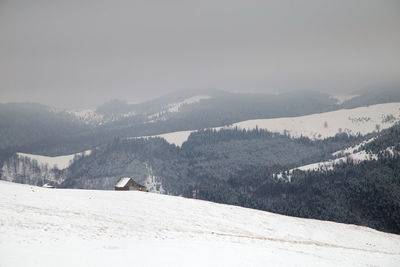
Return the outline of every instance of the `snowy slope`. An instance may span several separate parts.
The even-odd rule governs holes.
[[[369,228],[315,220],[294,218],[250,209],[196,200],[142,192],[91,191],[85,190],[48,189],[0,181],[0,266],[257,266],[397,266],[400,261],[400,236],[376,231]]]
[[[213,98],[211,96],[203,95],[196,95],[198,96],[193,96],[176,103],[169,104],[162,108],[162,110],[156,113],[148,115],[149,122],[154,122],[158,120],[163,120],[167,119],[164,116],[170,113],[175,113],[180,111],[183,106],[200,102],[202,100]]]
[[[374,160],[378,160],[378,155],[364,150],[360,150],[361,147],[375,140],[375,137],[368,140],[364,141],[357,145],[341,150],[332,153],[332,157],[336,157],[330,160],[313,163],[301,166],[285,171],[286,177],[290,181],[294,171],[298,170],[303,171],[322,171],[333,170],[336,165],[344,163],[351,162],[354,164],[358,164],[364,161]],[[382,152],[386,152],[393,156],[396,153],[393,146],[387,148]],[[278,173],[274,175],[278,178],[283,178],[283,172]]]
[[[257,126],[262,129],[268,129],[269,131],[282,133],[286,132],[294,137],[306,136],[312,139],[322,139],[334,136],[340,132],[345,132],[351,135],[357,135],[358,133],[364,135],[379,130],[385,129],[390,127],[400,120],[400,103],[389,103],[385,104],[380,104],[367,107],[362,107],[351,109],[343,109],[335,111],[292,118],[285,118],[253,120],[246,121],[233,124],[232,127],[236,127],[246,129],[253,129]]]
[[[181,131],[168,133],[164,134],[148,136],[134,137],[130,137],[126,139],[130,139],[145,138],[143,139],[154,138],[159,137],[165,139],[168,143],[173,144],[174,144],[177,146],[182,146],[183,143],[187,141],[191,133],[195,131],[193,130],[190,130],[186,131]]]
[[[102,125],[104,118],[104,116],[98,113],[97,113],[95,109],[82,109],[80,110],[67,110],[66,112],[71,115],[75,116],[75,117],[86,124]]]
[[[33,161],[34,159],[40,165],[46,165],[50,168],[57,168],[60,170],[67,168],[72,162],[75,156],[82,155],[90,155],[91,151],[92,150],[88,150],[83,152],[67,155],[52,157],[33,154],[21,153],[17,153],[18,157],[28,158]]]
[[[332,157],[336,157],[330,160],[313,163],[301,166],[285,171],[286,177],[290,182],[292,175],[295,170],[306,171],[322,171],[333,170],[335,165],[336,165],[350,161],[353,163],[358,164],[364,161],[375,160],[379,157],[376,154],[370,153],[364,150],[358,151],[362,146],[367,144],[375,140],[375,137],[360,143],[354,146],[341,150],[332,153]],[[283,176],[283,172],[275,174],[276,177],[281,179]]]
[[[334,95],[329,97],[336,100],[336,104],[340,105],[347,101],[359,96],[360,95]]]
[[[313,163],[301,166],[291,169],[287,171],[287,177],[290,182],[292,174],[295,170],[306,171],[322,171],[333,170],[335,165],[336,165],[350,161],[356,164],[358,164],[364,161],[373,160],[379,159],[377,155],[372,153],[367,153],[365,150],[354,153],[348,154],[347,156],[339,157],[338,158],[326,161]],[[283,173],[280,173],[276,174],[277,178],[281,178],[283,177]]]
[[[121,113],[117,109],[116,113],[111,116],[107,116],[103,115],[94,109],[84,109],[66,110],[66,114],[67,113],[73,116],[77,119],[87,124],[92,125],[102,125],[108,123],[135,116],[140,115],[146,116],[150,120],[147,122],[155,122],[158,120],[167,120],[166,114],[175,113],[180,112],[183,106],[192,104],[200,102],[200,101],[212,98],[211,96],[205,95],[198,95],[187,98],[183,99],[182,101],[166,104],[158,107],[157,112],[149,113],[145,111],[141,110],[136,110],[135,107],[130,107],[134,110],[126,111]],[[123,104],[132,105],[124,102],[122,102]]]
[[[236,123],[232,125],[214,128],[214,129],[231,128],[237,127],[241,129],[247,129],[251,130],[256,128],[263,129],[273,132],[277,132],[282,134],[286,133],[293,137],[305,136],[311,139],[322,139],[335,136],[337,133],[344,132],[350,135],[355,135],[360,134],[364,135],[376,131],[389,128],[400,120],[400,103],[388,103],[384,104],[372,105],[368,107],[362,107],[351,109],[343,109],[335,111],[296,117],[267,119],[249,120]],[[164,138],[168,142],[180,146],[187,140],[192,131],[181,131],[157,135],[155,136]]]

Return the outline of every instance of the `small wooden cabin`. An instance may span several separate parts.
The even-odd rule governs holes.
[[[134,190],[147,192],[147,191],[146,187],[135,182],[132,178],[126,177],[121,177],[117,182],[114,187],[116,191],[125,191]]]

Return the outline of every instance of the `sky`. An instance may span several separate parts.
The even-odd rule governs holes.
[[[64,108],[76,108],[95,107],[111,99],[121,99],[131,102],[141,102],[176,90],[214,88],[238,92],[255,92],[276,93],[295,90],[312,90],[344,94],[359,89],[400,82],[400,1],[396,0],[303,0],[224,1],[214,0],[191,1],[55,0],[0,0],[0,102],[36,102]]]

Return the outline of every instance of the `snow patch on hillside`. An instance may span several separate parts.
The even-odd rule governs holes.
[[[335,166],[341,164],[345,163],[349,163],[358,164],[364,161],[374,160],[378,160],[378,155],[364,150],[359,151],[361,147],[371,142],[377,138],[374,137],[354,146],[332,153],[332,156],[337,158],[328,160],[329,161],[318,162],[301,166],[282,172],[275,174],[274,176],[280,179],[286,177],[290,181],[293,174],[296,170],[303,171],[324,171],[333,170]],[[390,156],[394,156],[397,152],[395,151],[394,146],[392,146],[385,149],[381,152],[385,153]]]
[[[168,112],[178,112],[181,108],[183,105],[192,104],[199,102],[202,100],[213,98],[210,96],[202,95],[200,96],[195,96],[188,98],[187,98],[180,102],[168,105]]]
[[[137,139],[141,138],[146,139],[151,138],[155,138],[157,137],[165,139],[168,143],[173,144],[180,147],[188,138],[193,131],[194,133],[194,130],[190,130],[186,131],[181,131],[168,133],[164,134],[148,136],[135,137],[131,137],[127,138],[128,140],[133,139]]]
[[[102,124],[104,119],[103,115],[97,113],[95,109],[83,109],[81,110],[71,110],[65,111],[68,113],[74,116],[86,124]]]
[[[296,117],[269,119],[249,120],[233,124],[230,128],[237,127],[241,129],[247,129],[251,130],[256,128],[263,129],[282,134],[286,133],[293,137],[299,137],[304,136],[314,140],[317,139],[323,139],[334,136],[338,133],[344,132],[350,135],[355,135],[359,134],[363,135],[391,127],[400,120],[400,103],[388,103],[350,109],[345,109],[329,112]]]
[[[329,97],[336,100],[336,104],[340,105],[347,101],[359,96],[360,95],[333,95],[335,96],[331,96]]]
[[[52,157],[39,155],[23,153],[15,153],[20,157],[22,157],[27,158],[33,161],[38,161],[36,162],[40,165],[46,165],[50,168],[56,168],[60,170],[68,168],[72,162],[75,156],[87,156],[91,154],[91,150],[88,150],[83,152],[67,155]]]
[[[218,130],[223,129],[232,129],[236,128],[249,130],[262,129],[282,134],[286,134],[298,138],[302,136],[307,137],[313,140],[332,137],[339,133],[346,133],[350,135],[355,135],[359,134],[364,135],[392,127],[396,123],[400,121],[400,103],[387,103],[351,109],[343,109],[335,111],[315,114],[297,117],[293,117],[266,119],[249,120],[236,123],[228,126],[216,127],[212,129]],[[163,137],[167,142],[180,146],[187,141],[189,136],[193,131],[180,131],[151,136],[145,136],[145,138],[154,137]]]
[[[342,164],[350,162],[354,164],[358,164],[364,161],[373,160],[377,160],[378,156],[375,154],[367,152],[363,150],[355,153],[349,153],[345,156],[330,160],[321,162],[314,163],[297,167],[284,172],[279,173],[275,175],[277,178],[282,179],[285,175],[290,182],[291,178],[294,172],[298,170],[301,171],[324,171],[333,170],[336,165]]]
[[[164,134],[158,135],[156,135],[156,137],[160,137],[165,139],[168,143],[173,144],[180,147],[188,138],[193,131],[189,130],[190,131],[182,131]]]
[[[167,105],[162,111],[149,115],[148,118],[150,119],[150,123],[154,122],[158,120],[166,120],[165,115],[169,113],[172,113],[179,112],[181,108],[185,105],[193,104],[201,101],[202,100],[209,99],[213,97],[205,95],[201,95],[199,96],[195,96],[188,98],[184,99],[183,101]]]
[[[361,147],[369,143],[370,143],[376,139],[376,137],[373,137],[358,144],[354,146],[349,147],[345,149],[334,152],[332,155],[336,157],[344,156],[356,153]]]
[[[369,228],[323,221],[290,217],[261,211],[197,200],[135,191],[127,192],[62,189],[49,189],[0,181],[0,257],[2,266],[168,266],[396,266],[400,260],[400,236],[377,231]]]

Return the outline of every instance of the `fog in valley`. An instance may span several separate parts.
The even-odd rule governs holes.
[[[168,93],[179,90],[213,88],[235,92],[253,92],[276,93],[295,90],[312,90],[340,94],[344,94],[365,88],[379,88],[399,84],[400,70],[400,5],[398,1],[372,1],[368,0],[332,1],[152,1],[75,1],[13,1],[1,0],[0,5],[0,102],[36,102],[63,108],[95,107],[111,99],[122,99],[128,102],[141,102]]]

